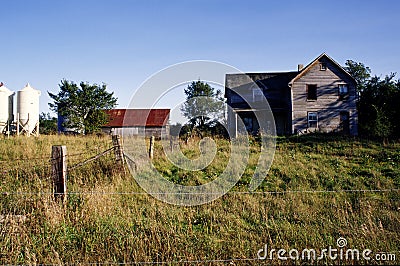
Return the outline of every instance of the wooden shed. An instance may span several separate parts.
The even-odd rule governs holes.
[[[169,121],[170,109],[113,109],[106,111],[109,117],[109,122],[102,127],[102,131],[109,134],[113,135],[136,136],[150,136],[161,137],[162,134],[169,134]]]

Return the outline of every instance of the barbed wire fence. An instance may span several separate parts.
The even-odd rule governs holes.
[[[61,182],[66,188],[66,175],[71,172],[97,160],[113,153],[115,162],[122,167],[125,174],[126,172],[126,161],[132,165],[136,171],[136,163],[129,157],[124,154],[122,140],[118,134],[112,137],[112,147],[100,152],[98,149],[89,149],[83,152],[68,154],[65,146],[53,146],[52,148],[58,150],[58,152],[52,151],[52,156],[48,156],[28,158],[20,158],[9,160],[0,160],[0,173],[4,174],[32,171],[32,169],[39,174],[42,180],[52,181],[55,187],[53,192],[27,192],[5,191],[0,191],[0,194],[7,195],[17,194],[18,195],[45,195],[52,194],[56,197],[60,195],[77,194],[95,195],[100,194],[109,194],[114,195],[118,194],[125,195],[147,195],[148,193],[144,191],[116,192],[106,192],[94,191],[88,192],[59,190],[55,184]],[[400,192],[399,188],[391,189],[353,189],[331,190],[294,190],[272,191],[229,191],[225,194],[232,195],[273,195],[296,194],[319,194],[326,193],[330,194],[337,193],[359,193]],[[155,192],[154,194],[186,194],[182,192]],[[150,141],[149,152],[150,158],[154,149],[154,142]],[[219,194],[221,193],[201,192],[196,194]],[[63,152],[59,152],[60,147],[65,147]],[[61,165],[68,165],[68,168],[59,167]],[[4,166],[4,164],[12,164],[12,167]],[[25,162],[29,162],[28,167]]]
[[[11,160],[0,160],[0,171],[3,175],[23,173],[34,170],[38,176],[43,180],[53,184],[53,191],[26,191],[22,192],[16,191],[0,191],[0,195],[6,196],[10,195],[27,196],[37,195],[40,196],[52,196],[57,201],[65,202],[68,195],[125,195],[129,196],[142,195],[149,195],[149,193],[142,191],[112,192],[94,191],[67,191],[67,174],[86,165],[94,162],[105,156],[113,155],[115,162],[122,167],[125,174],[126,172],[126,164],[125,160],[132,160],[131,158],[124,155],[123,147],[121,137],[116,135],[112,139],[112,147],[100,152],[98,149],[89,149],[83,152],[68,154],[65,146],[52,146],[52,156],[48,156],[28,158],[19,158]],[[354,189],[332,190],[295,190],[273,191],[230,191],[225,194],[229,195],[277,195],[300,194],[325,194],[348,193],[381,193],[400,192],[397,187],[392,189]],[[227,258],[229,259],[190,260],[168,261],[141,261],[129,263],[118,263],[118,265],[168,265],[191,264],[204,264],[219,263],[236,265],[234,263],[258,263],[263,264],[268,262],[262,261],[258,258]],[[177,195],[185,193],[160,192],[150,194],[172,194]],[[151,158],[153,147],[150,141],[149,155]],[[198,193],[201,194],[214,194],[210,192]],[[129,162],[135,166],[136,168],[136,162]],[[400,251],[391,251],[397,254]],[[102,265],[100,262],[95,265]],[[9,168],[9,164],[14,164],[10,167]],[[70,165],[67,169],[66,165]]]

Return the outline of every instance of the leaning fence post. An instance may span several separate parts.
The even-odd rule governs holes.
[[[120,164],[124,165],[124,156],[123,149],[121,141],[121,137],[118,135],[113,135],[112,138],[112,142],[113,144],[116,161],[122,163]]]
[[[151,136],[150,140],[149,155],[150,159],[153,159],[154,150],[154,146],[155,138],[154,136]]]
[[[61,199],[62,202],[64,202],[66,198],[67,192],[67,188],[66,184],[67,178],[67,166],[66,159],[67,151],[66,146],[52,146],[52,171],[54,186],[54,196],[56,200]]]

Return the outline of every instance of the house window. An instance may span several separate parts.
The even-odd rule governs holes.
[[[247,131],[249,132],[253,131],[253,118],[249,117],[244,117],[243,120],[243,122],[245,126]]]
[[[344,98],[348,96],[349,92],[347,84],[339,84],[338,87],[339,96],[340,98]]]
[[[242,98],[238,95],[236,94],[232,94],[230,98],[231,98],[231,103],[239,103],[243,102]]]
[[[307,85],[307,100],[317,100],[317,85]]]
[[[259,102],[263,100],[263,93],[261,89],[257,88],[253,88],[253,102]]]
[[[308,115],[308,127],[311,128],[317,128],[318,126],[318,114],[315,112],[309,112]]]
[[[320,70],[323,71],[327,70],[327,66],[326,63],[320,63]]]

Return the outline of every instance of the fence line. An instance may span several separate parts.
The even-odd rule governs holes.
[[[54,159],[55,158],[47,157],[36,157],[34,158],[24,158],[16,159],[4,160],[0,160],[0,163],[9,163],[25,161],[40,160],[46,160],[49,162],[53,161]],[[65,157],[75,157],[89,154],[89,152],[93,152],[95,150],[91,150],[93,151],[89,151],[75,154],[69,154]]]
[[[27,167],[25,166],[15,166],[11,168],[4,168],[0,167],[0,175],[3,174],[7,174],[11,172],[16,171],[20,172],[27,171]],[[35,168],[35,170],[44,171],[48,172],[49,173],[45,175],[50,175],[51,169],[50,171],[51,165],[46,163],[46,164],[37,165],[31,166]],[[45,178],[41,177],[43,179],[47,179],[49,178]]]
[[[51,160],[51,157],[50,157],[46,156],[48,157],[43,157],[29,158],[25,158],[5,160],[0,160],[0,163],[10,163],[18,161],[23,161],[40,160]]]
[[[258,258],[231,258],[233,259],[229,259],[201,260],[192,260],[170,261],[144,261],[134,262],[112,263],[82,263],[85,265],[158,265],[167,264],[171,265],[184,264],[201,264],[203,265],[209,263],[223,263],[238,262],[242,262],[259,261],[263,263],[268,263],[268,261],[264,261],[264,262]]]
[[[228,191],[227,193],[215,192],[182,193],[178,192],[146,192],[142,191],[120,192],[98,192],[100,191],[85,192],[73,191],[65,193],[65,195],[75,195],[79,194],[86,195],[147,195],[159,195],[218,195],[222,194],[235,195],[245,194],[252,195],[265,195],[302,194],[342,193],[374,193],[395,192],[399,192],[400,189],[348,189],[346,190],[298,190],[276,191]],[[131,160],[128,156],[124,155],[120,141],[120,138],[113,138],[113,146],[110,148],[72,166],[68,167],[67,171],[71,171],[83,166],[100,158],[101,157],[114,151],[116,156],[116,160],[121,160],[121,154],[126,159]],[[40,160],[46,159],[47,160],[45,164],[38,166],[43,168],[42,171],[48,171],[50,175],[60,174],[60,172],[54,171],[51,174],[51,163],[60,159],[55,156],[54,158],[46,157],[29,158],[23,159],[18,159],[11,161],[0,160],[0,162],[4,162]],[[6,195],[42,195],[53,194],[53,192],[24,192],[0,191],[1,194]],[[67,154],[62,158],[65,159],[72,157],[76,157],[84,155],[87,155],[95,150],[91,150],[73,154]],[[4,173],[16,170],[26,170],[26,166],[18,166],[8,169],[0,169]],[[45,179],[47,180],[53,178],[50,177]],[[136,162],[132,161],[136,165]],[[32,167],[38,167],[36,165]]]
[[[113,263],[111,262],[103,263],[99,262],[91,263],[90,262],[86,263],[79,263],[85,265],[162,265],[166,264],[170,265],[191,264],[200,264],[202,265],[212,263],[224,263],[225,265],[229,265],[226,263],[243,262],[253,262],[258,261],[259,264],[266,265],[271,265],[274,261],[269,259],[265,260],[258,258],[232,258],[230,259],[222,259],[188,260],[163,261],[148,261],[126,262],[117,262]],[[400,253],[400,251],[390,251],[388,252],[375,252],[375,254],[381,253],[385,254],[389,253],[396,254]],[[54,264],[41,264],[47,266],[51,266]],[[391,260],[386,262],[392,262]],[[300,262],[303,260],[299,260]],[[376,260],[371,260],[374,261]],[[397,261],[392,261],[395,262]]]
[[[0,170],[7,171],[15,169],[22,169],[26,170],[27,168],[27,166],[32,167],[43,167],[50,166],[51,160],[48,161],[40,163],[28,164],[15,164],[10,167],[2,166],[0,164]]]
[[[113,151],[114,149],[114,147],[112,147],[107,150],[92,157],[84,161],[73,166],[68,169],[69,171],[72,170],[73,170],[82,166],[88,163],[98,159],[99,158]]]
[[[47,167],[51,167],[51,163],[56,160],[61,159],[58,157],[53,157],[55,158],[47,157],[38,157],[34,158],[17,159],[13,160],[0,160],[0,171],[7,172],[13,171],[16,170],[26,170],[27,166],[32,167],[43,167],[43,168]],[[1,166],[1,163],[11,163],[9,164],[16,162],[29,162],[33,160],[46,160],[40,164],[36,163],[33,165],[30,164],[26,165],[15,165],[11,167],[9,167]],[[69,157],[76,157],[89,154],[89,152],[84,152],[82,153],[72,154],[68,154],[65,156],[68,160]],[[69,170],[73,170],[74,169],[78,167],[72,166],[72,169],[70,166]],[[107,153],[112,151],[113,148],[107,149]]]
[[[48,160],[48,162],[50,162],[54,159],[50,156],[45,156],[41,157],[26,158],[8,159],[0,159],[0,163],[11,163],[19,161],[23,161],[42,160]],[[67,157],[75,157],[85,155],[87,155],[91,153],[98,153],[98,149],[89,149],[84,152],[69,154],[68,153]]]
[[[313,190],[279,191],[254,191],[256,192],[248,191],[230,191],[222,195],[272,195],[295,194],[318,194],[329,193],[333,194],[338,193],[375,193],[396,192],[400,192],[400,189],[377,189],[373,190],[338,190],[334,191],[330,190]],[[218,195],[222,193],[214,193],[210,192],[206,193],[190,193],[168,192],[110,192],[92,191],[86,192],[74,191],[65,193],[68,195]],[[54,192],[14,192],[0,191],[0,194],[7,195],[50,195]]]
[[[22,192],[0,191],[0,194],[4,196],[9,195],[38,195],[53,194],[55,200],[62,199],[62,202],[65,203],[65,199],[68,194],[67,191],[67,170],[70,171],[80,167],[101,157],[109,153],[114,149],[116,156],[118,150],[123,159],[123,151],[119,137],[115,142],[113,136],[113,146],[110,148],[92,157],[74,165],[68,169],[67,168],[67,159],[84,155],[87,155],[95,150],[87,150],[84,152],[72,154],[67,154],[66,146],[53,146],[52,149],[51,157],[47,157],[23,158],[11,160],[0,160],[3,165],[0,169],[4,175],[17,170],[17,173],[26,171],[28,167],[37,168],[38,164],[33,165],[27,163],[23,163],[23,165],[19,165],[18,162],[30,162],[37,160],[41,160],[45,162],[40,167],[42,172],[46,172],[44,175],[48,177],[43,179],[47,181],[51,180],[53,184],[53,191],[50,193],[38,191],[34,192]],[[4,166],[4,164],[13,164],[13,167]],[[115,159],[121,163],[121,157]]]
[[[277,191],[229,191],[225,194],[214,192],[182,193],[176,192],[150,192],[150,193],[142,191],[120,192],[110,192],[92,191],[86,192],[74,191],[66,192],[65,195],[129,195],[133,196],[146,195],[150,196],[153,195],[220,195],[276,195],[299,194],[319,194],[328,193],[332,194],[341,193],[375,193],[400,192],[400,189],[345,189],[343,190],[299,190]],[[267,263],[271,261],[262,261],[258,258],[230,258],[232,259],[187,260],[163,261],[145,261],[118,263],[81,263],[85,265],[159,265],[200,264],[221,263],[225,264],[238,262],[237,263],[255,262],[259,260],[259,263]],[[46,162],[39,166],[35,165],[32,167],[43,167],[43,171],[48,167],[49,175],[51,175],[50,164],[61,157],[50,158],[50,157],[40,157],[35,158],[29,158],[10,160],[0,160],[0,163],[6,163],[30,161],[41,160],[46,160]],[[116,150],[116,145],[91,157],[68,168],[67,171],[72,171],[98,159]],[[39,195],[37,196],[50,195],[54,195],[54,191],[45,192],[41,191],[31,192],[14,192],[0,191],[0,196],[19,195],[26,196]],[[79,157],[77,156],[87,155],[95,150],[85,152],[65,155],[64,158]],[[0,168],[1,171],[7,172],[15,170],[27,170],[26,167],[18,166],[13,168],[4,170]]]

